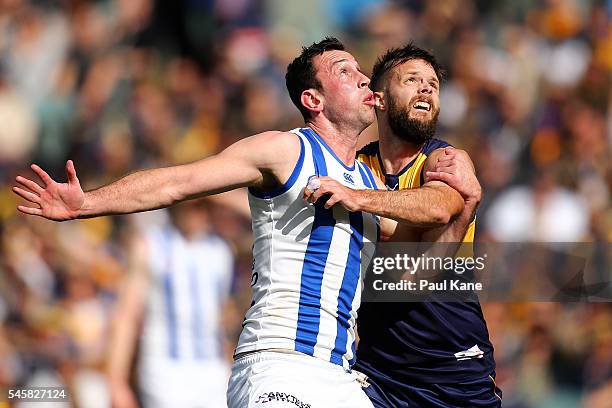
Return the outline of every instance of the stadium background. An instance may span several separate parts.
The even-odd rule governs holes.
[[[57,224],[16,214],[17,197],[9,191],[16,174],[28,174],[27,164],[35,162],[63,181],[65,159],[73,159],[84,188],[95,187],[136,169],[194,160],[210,155],[242,137],[265,130],[299,127],[301,118],[283,88],[285,67],[301,46],[331,33],[344,41],[367,73],[380,52],[411,39],[434,52],[449,75],[442,89],[438,135],[471,152],[485,195],[479,211],[478,239],[490,241],[591,241],[607,244],[612,237],[612,211],[609,198],[612,187],[611,144],[612,1],[579,0],[496,0],[382,1],[375,0],[307,1],[265,0],[104,1],[0,0],[0,387],[53,381],[71,387],[80,407],[106,406],[103,370],[109,326],[126,258],[124,241],[134,217],[118,217]],[[612,309],[610,304],[506,303],[483,304],[496,352],[498,382],[504,391],[504,407],[605,407],[612,401]],[[225,320],[229,340],[236,338],[249,297],[251,248],[249,220],[222,203],[211,207],[214,228],[233,245],[236,256],[233,308]],[[363,142],[376,136],[374,127],[367,130]]]

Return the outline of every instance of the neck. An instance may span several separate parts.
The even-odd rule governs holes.
[[[306,125],[315,131],[333,151],[344,164],[350,167],[354,165],[357,148],[358,138],[363,129],[358,129],[333,123],[328,120],[318,119],[316,118],[311,120],[306,121]]]
[[[408,142],[398,137],[391,129],[386,118],[379,118],[378,122],[379,134],[379,149],[385,174],[397,174],[411,162],[416,157],[424,144],[416,144]]]

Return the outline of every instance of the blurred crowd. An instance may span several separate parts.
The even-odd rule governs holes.
[[[57,224],[24,217],[15,210],[19,201],[10,189],[16,174],[29,174],[28,165],[35,161],[57,180],[65,180],[65,160],[73,159],[83,188],[93,188],[140,168],[192,161],[214,153],[241,138],[265,130],[295,128],[304,122],[285,91],[284,70],[301,46],[333,34],[342,40],[367,72],[380,53],[411,40],[435,53],[445,70],[437,136],[471,153],[485,195],[479,211],[477,241],[596,242],[607,246],[602,255],[610,257],[609,242],[612,237],[612,166],[608,158],[612,152],[612,0],[392,0],[182,0],[0,0],[0,386],[34,384],[69,385],[77,407],[98,407],[109,403],[103,373],[110,319],[126,264],[126,237],[138,225],[138,217],[113,217]],[[612,401],[612,308],[610,303],[576,304],[540,303],[494,303],[483,305],[496,351],[499,385],[504,391],[504,407],[605,407]],[[235,253],[234,316],[227,325],[227,338],[235,341],[249,298],[251,251],[250,220],[229,206],[219,202],[211,206],[213,228],[230,243]],[[362,144],[377,137],[375,125],[364,132]]]

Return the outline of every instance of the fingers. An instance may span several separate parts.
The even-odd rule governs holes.
[[[451,154],[440,157],[438,161],[446,160],[451,159],[455,160],[459,165],[468,166],[474,171],[474,166],[467,152],[463,150],[459,149],[453,149]]]
[[[26,200],[31,202],[34,203],[39,204],[41,200],[40,196],[37,195],[31,192],[15,186],[12,191]]]
[[[450,156],[440,156],[436,162],[436,164],[445,163],[457,163],[456,157],[454,155]]]
[[[21,212],[30,215],[42,216],[42,211],[40,208],[36,208],[24,206],[21,206],[21,205],[16,208]]]
[[[40,178],[47,187],[50,184],[54,183],[53,179],[41,168],[37,165],[32,163],[31,168]]]
[[[316,176],[311,176],[308,180],[307,185],[304,189],[303,194],[303,199],[306,201],[310,201],[310,197],[320,188],[321,184],[319,180]]]
[[[319,189],[310,196],[309,202],[313,204],[317,202],[324,194],[327,194],[321,189]]]
[[[314,177],[310,178],[308,184],[303,192],[303,199],[310,204],[316,204],[321,198],[325,196],[323,204],[324,208],[329,209],[335,204],[343,200],[342,194],[338,194],[344,187],[332,178],[325,176],[320,177]]]
[[[436,164],[435,168],[439,171],[439,169],[457,168],[456,167],[456,163],[452,161],[447,161],[443,162],[440,162]]]
[[[76,172],[73,161],[72,160],[68,160],[66,164],[66,174],[67,172],[68,183],[73,184],[79,184],[79,181],[77,177]]]
[[[41,194],[43,190],[43,188],[41,187],[35,182],[31,180],[25,178],[21,176],[17,176],[16,178],[16,182],[27,188],[37,194]]]
[[[303,195],[303,200],[307,202],[313,204],[324,194],[321,190],[317,189],[316,191],[311,191],[307,186],[304,190]]]
[[[442,181],[447,182],[451,181],[453,175],[450,173],[438,171],[433,172],[431,171],[427,171],[426,173],[426,177],[430,180],[438,180]]]
[[[308,202],[310,197],[313,193],[313,191],[309,190],[308,187],[305,187],[303,191],[303,200]]]
[[[457,162],[456,156],[454,155],[443,155],[445,156],[441,156],[437,159],[436,163],[449,162]]]
[[[334,205],[340,201],[338,197],[336,195],[332,195],[326,201],[324,205],[325,210],[326,209],[329,209],[334,206]]]

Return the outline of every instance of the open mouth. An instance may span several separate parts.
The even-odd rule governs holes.
[[[423,101],[418,101],[414,103],[413,108],[418,110],[429,111],[431,110],[431,104],[427,102]]]

